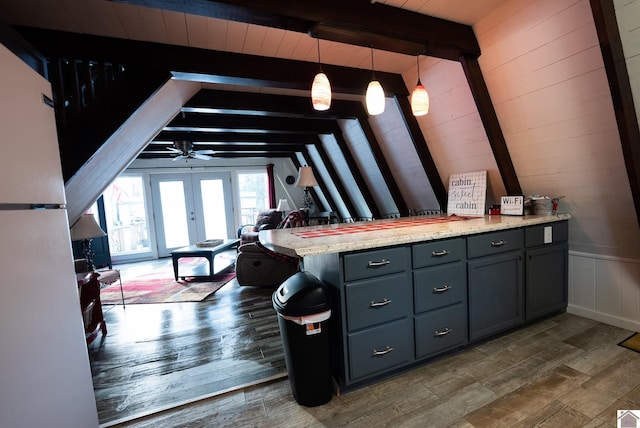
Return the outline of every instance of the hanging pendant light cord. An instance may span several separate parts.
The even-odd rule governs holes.
[[[375,80],[375,72],[374,65],[373,50],[373,46],[371,46],[371,52],[372,74],[372,80]]]
[[[421,85],[420,76],[419,59],[419,53],[416,58],[417,58],[417,71],[418,79],[417,85]]]
[[[322,70],[321,60],[320,57],[320,53],[319,38],[317,38],[317,46],[318,58],[318,62],[320,70],[321,72]]]

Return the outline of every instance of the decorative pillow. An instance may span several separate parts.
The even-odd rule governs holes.
[[[273,226],[274,229],[280,222],[282,218],[282,213],[274,209],[266,209],[260,211],[257,216],[254,228],[254,231],[259,231],[262,226],[267,224]]]

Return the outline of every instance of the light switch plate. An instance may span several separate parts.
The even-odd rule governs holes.
[[[553,242],[552,233],[552,226],[545,226],[544,229],[544,243],[546,244],[551,243]]]

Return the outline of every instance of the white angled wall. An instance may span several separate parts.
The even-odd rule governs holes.
[[[633,97],[639,124],[640,124],[640,1],[636,0],[614,0],[614,5],[625,58],[632,88]]]
[[[626,328],[640,329],[640,232],[625,166],[606,74],[589,0],[508,0],[473,27],[482,51],[479,60],[516,172],[525,195],[565,196],[560,203],[560,211],[572,214],[569,237],[570,255],[570,311]],[[444,182],[452,171],[487,169],[494,197],[498,198],[505,191],[494,163],[485,159],[492,159],[490,148],[462,73],[457,63],[422,58],[419,77],[431,92],[430,114],[418,120]],[[637,107],[640,90],[640,1],[617,0],[615,4],[621,27],[621,33]],[[415,69],[403,75],[409,88],[416,83]]]
[[[640,331],[640,266],[640,261],[572,252],[569,258],[569,312],[630,330]]]
[[[640,331],[640,260],[597,255],[585,253],[570,252],[569,311],[584,316],[631,330]],[[640,112],[640,1],[615,0],[614,5],[633,95],[636,113]],[[631,235],[636,239],[637,226],[630,229]]]

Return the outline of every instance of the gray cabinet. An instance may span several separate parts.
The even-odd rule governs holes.
[[[410,273],[410,247],[399,246],[353,253],[347,253],[342,256],[342,283],[339,287],[344,303],[343,323],[342,334],[346,336],[344,370],[342,374],[345,386],[363,381],[414,361],[414,351],[412,317],[413,300]]]
[[[524,277],[522,249],[524,242],[524,234],[522,229],[515,229],[472,236],[467,239],[469,259],[467,265],[468,283],[469,338],[472,342],[517,326],[523,323],[525,319],[524,302]]]
[[[335,304],[332,313],[332,336],[334,376],[343,390],[353,389],[447,352],[518,326],[523,323],[564,309],[567,304],[567,221],[558,221],[540,225],[503,230],[361,251],[321,254],[304,257],[304,269],[319,277],[332,291]]]
[[[525,232],[526,251],[525,255],[526,319],[528,321],[566,309],[568,302],[568,223],[565,221],[542,226],[528,227]]]
[[[466,241],[463,237],[432,242],[415,244],[412,249],[414,302],[414,326],[416,359],[429,357],[467,343],[467,282],[465,265]]]

